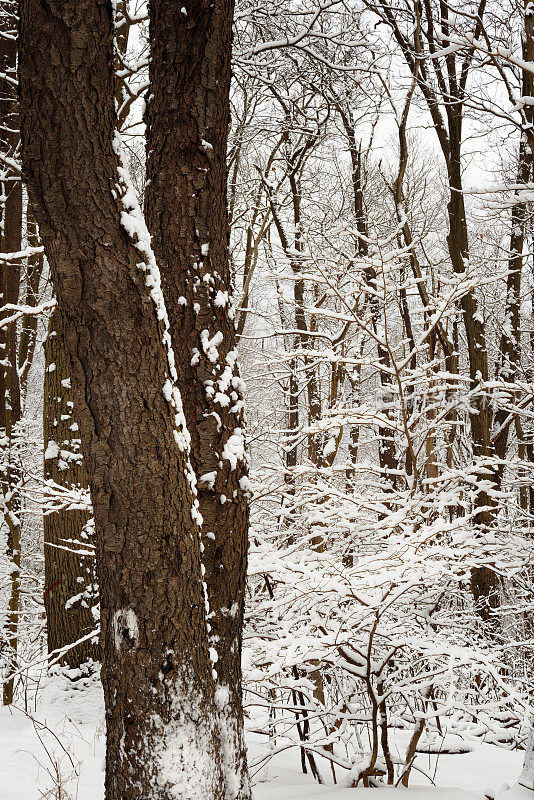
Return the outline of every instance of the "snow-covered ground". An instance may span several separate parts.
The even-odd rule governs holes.
[[[100,687],[96,682],[82,691],[67,689],[65,680],[56,677],[45,681],[40,690],[37,710],[30,701],[25,712],[19,707],[0,707],[0,800],[52,800],[58,796],[53,790],[60,774],[63,783],[61,797],[65,800],[103,800],[104,748],[103,704]],[[413,800],[479,800],[499,794],[499,800],[531,800],[531,792],[515,788],[512,793],[506,791],[506,784],[513,785],[521,771],[522,753],[508,751],[489,744],[476,744],[471,752],[452,755],[419,754],[416,765],[424,772],[412,773],[411,789],[350,789],[332,785],[319,786],[310,776],[301,775],[298,751],[288,751],[279,754],[254,775],[254,800],[358,800],[357,794],[372,792],[372,800],[389,800],[392,791],[410,795]],[[249,734],[249,757],[252,762],[261,760],[269,746],[259,734]],[[396,745],[401,751],[406,745],[400,734]],[[431,776],[436,785],[431,784],[423,773]]]

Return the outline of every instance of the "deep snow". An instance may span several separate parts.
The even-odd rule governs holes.
[[[0,707],[0,800],[38,800],[57,797],[53,792],[56,761],[64,781],[62,798],[75,800],[103,800],[104,733],[103,706],[100,686],[95,680],[83,690],[68,689],[64,678],[55,677],[44,680],[39,690],[37,708],[30,701],[26,712],[19,708]],[[361,792],[372,793],[372,800],[388,800],[392,792],[408,794],[415,800],[479,800],[499,794],[499,800],[532,800],[532,792],[516,787],[508,792],[506,784],[513,785],[521,772],[523,753],[505,750],[488,744],[476,744],[471,752],[452,755],[419,754],[416,764],[435,779],[435,787],[420,773],[412,773],[413,789],[348,789],[333,785],[321,786],[300,772],[298,750],[280,753],[254,774],[254,800],[345,800],[362,800]],[[250,763],[259,760],[268,750],[268,743],[259,734],[248,734]],[[405,748],[408,736],[397,735],[396,746],[401,750]],[[323,768],[325,776],[330,772]]]

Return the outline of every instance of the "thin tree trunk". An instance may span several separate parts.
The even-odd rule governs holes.
[[[21,562],[20,485],[20,470],[17,463],[15,434],[21,415],[20,385],[18,369],[17,336],[17,325],[12,323],[2,331],[1,390],[0,427],[2,431],[2,456],[1,477],[4,521],[7,528],[7,557],[10,564],[10,591],[7,636],[10,649],[8,675],[15,665],[18,642],[18,625],[20,610],[20,566]],[[0,147],[3,153],[13,160],[19,144],[19,113],[16,86],[11,82],[16,79],[17,47],[13,33],[16,28],[16,5],[12,2],[3,2],[0,8],[0,22],[3,34],[0,38],[0,64],[2,71],[0,109]],[[0,251],[7,256],[2,262],[2,285],[3,303],[14,304],[19,301],[20,277],[20,259],[7,255],[20,252],[22,233],[22,187],[20,176],[8,168],[4,168],[2,186],[3,203],[2,230]],[[12,703],[14,687],[13,679],[7,679],[3,687],[3,703]]]
[[[83,510],[67,508],[43,514],[44,532],[45,580],[44,600],[47,620],[47,639],[49,652],[64,648],[85,637],[96,627],[91,608],[96,602],[96,577],[91,549],[93,543],[92,526],[86,527],[91,515]],[[56,306],[50,318],[45,348],[44,400],[43,407],[44,465],[45,478],[63,486],[88,487],[88,480],[83,461],[79,428],[75,415],[67,353],[64,344],[60,313]],[[100,657],[98,642],[87,640],[73,648],[68,650],[60,662],[76,669],[88,661],[98,661]]]
[[[132,187],[125,187],[125,171],[118,161],[114,96],[112,8],[110,0],[24,0],[21,4],[20,86],[24,175],[52,272],[70,363],[70,371],[95,517],[103,654],[102,674],[107,725],[106,800],[170,800],[175,797],[217,799],[223,796],[220,750],[202,584],[198,516],[191,489],[193,479],[188,461],[188,439],[177,391],[158,273]]]
[[[372,329],[377,333],[381,312],[379,300],[377,296],[378,287],[376,269],[369,260],[368,225],[364,199],[364,160],[362,156],[361,145],[357,144],[353,119],[339,103],[338,108],[348,142],[352,168],[352,184],[354,213],[359,236],[357,240],[357,254],[364,262],[364,277],[369,290],[366,300],[371,312]],[[380,425],[378,431],[378,453],[381,472],[392,489],[396,488],[399,469],[399,464],[394,436],[390,428]],[[391,411],[388,407],[392,400],[392,380],[389,373],[391,365],[390,352],[379,342],[377,348],[381,397],[380,403],[387,417],[391,416]]]
[[[40,282],[43,274],[44,260],[36,223],[29,204],[26,204],[26,233],[28,248],[35,250],[28,256],[26,271],[24,305],[34,308],[37,304]],[[37,339],[38,314],[28,314],[22,317],[18,349],[18,368],[20,379],[21,405],[24,406],[28,385],[28,377],[33,361]]]
[[[294,508],[287,512],[285,508],[295,505],[296,485],[295,469],[298,462],[298,446],[300,423],[298,366],[295,351],[297,346],[296,337],[285,333],[283,340],[286,351],[292,353],[289,363],[289,375],[287,381],[287,388],[284,388],[285,411],[284,452],[284,464],[285,468],[284,477],[285,488],[283,500],[282,517],[285,526],[290,527],[295,518]],[[288,330],[289,326],[283,297],[277,280],[276,283],[278,306],[282,329]],[[292,543],[294,539],[292,534],[288,543]]]
[[[531,727],[531,729],[525,752],[524,763],[523,769],[519,780],[519,784],[527,789],[534,790],[534,727]],[[533,724],[531,720],[531,726]]]

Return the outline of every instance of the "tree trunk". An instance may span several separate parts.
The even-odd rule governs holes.
[[[187,434],[181,409],[158,272],[132,188],[125,185],[126,173],[117,156],[114,97],[112,8],[110,0],[25,0],[21,3],[20,86],[24,175],[51,269],[61,317],[94,512],[101,607],[103,659],[102,671],[107,725],[106,799],[114,800],[170,800],[175,797],[216,799],[223,797],[212,670],[209,653],[201,572],[197,506],[193,503]]]
[[[370,290],[365,299],[371,311],[371,324],[376,335],[378,329],[378,325],[384,312],[380,307],[376,268],[369,259],[369,247],[367,239],[369,234],[364,194],[364,176],[365,158],[362,154],[361,145],[356,142],[355,124],[349,111],[338,103],[338,108],[346,135],[350,153],[352,170],[351,174],[354,212],[358,234],[356,250],[357,256],[362,260],[365,281]],[[396,489],[399,470],[399,464],[394,434],[390,428],[380,425],[378,429],[378,453],[380,469],[388,488]],[[379,403],[386,417],[392,417],[391,405],[393,398],[392,380],[390,376],[391,361],[389,351],[379,342],[377,348],[381,397]]]
[[[296,475],[295,471],[298,461],[298,451],[300,424],[298,363],[295,353],[299,344],[295,335],[285,334],[283,340],[286,352],[292,353],[289,363],[289,376],[283,390],[284,395],[285,425],[283,444],[284,456],[284,479],[285,487],[280,518],[284,526],[290,528],[295,520]],[[282,329],[288,330],[290,326],[288,322],[282,294],[277,280],[276,283],[277,297],[280,320]],[[294,532],[292,532],[287,543],[292,544],[294,540]]]
[[[161,271],[186,418],[191,437],[191,458],[197,477],[202,526],[203,558],[209,605],[210,640],[217,653],[217,700],[220,722],[227,799],[250,797],[241,705],[241,642],[248,534],[247,467],[244,445],[242,385],[237,368],[236,335],[231,304],[232,282],[230,277],[226,155],[229,114],[230,62],[233,0],[223,0],[214,4],[204,0],[189,1],[179,12],[174,0],[152,0],[150,6],[151,56],[150,70],[151,92],[148,108],[146,214],[156,256]]]
[[[37,306],[39,293],[40,282],[43,274],[44,258],[36,224],[30,205],[26,204],[26,227],[27,245],[34,251],[28,256],[26,271],[24,303],[27,307],[33,308]],[[37,339],[38,314],[27,314],[22,317],[18,349],[18,368],[20,379],[21,405],[24,406],[28,388],[28,379],[34,356]]]
[[[97,625],[91,611],[97,593],[94,559],[90,554],[90,548],[93,544],[92,527],[87,527],[90,517],[86,511],[75,509],[63,509],[43,515],[44,532],[45,582],[44,600],[47,622],[47,639],[49,653],[70,645],[88,635]],[[56,306],[50,318],[45,348],[44,400],[43,407],[44,465],[45,478],[63,486],[88,487],[88,480],[82,457],[79,427],[76,421],[67,355],[64,344],[60,313]],[[76,668],[91,660],[98,661],[100,657],[98,643],[87,640],[64,653],[60,663]]]
[[[1,336],[0,425],[2,432],[1,451],[1,478],[4,522],[7,528],[7,558],[10,563],[10,590],[7,638],[10,651],[8,675],[15,665],[18,644],[18,623],[20,611],[20,570],[21,556],[20,491],[20,474],[15,437],[21,413],[20,387],[17,358],[17,325],[12,323],[2,330]],[[19,142],[19,113],[16,86],[17,47],[13,33],[16,28],[16,5],[8,0],[0,5],[0,24],[3,34],[0,38],[0,66],[2,73],[0,84],[0,150],[9,159],[14,160]],[[20,259],[9,256],[21,251],[22,223],[22,187],[20,176],[11,168],[4,168],[2,178],[3,212],[0,250],[5,256],[1,263],[2,294],[4,303],[14,304],[19,301],[20,278]],[[14,687],[13,679],[8,679],[3,685],[3,703],[12,703]]]

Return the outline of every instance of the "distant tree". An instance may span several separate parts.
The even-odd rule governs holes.
[[[92,527],[88,525],[92,514],[83,509],[65,507],[57,510],[49,510],[43,515],[45,570],[44,599],[47,621],[47,640],[49,652],[68,648],[60,662],[76,669],[89,660],[99,661],[99,649],[96,642],[87,637],[96,625],[91,609],[96,602],[96,578],[94,566]],[[63,339],[61,316],[56,306],[50,317],[45,347],[45,360],[43,416],[44,468],[45,479],[64,487],[87,487],[88,481],[81,450],[80,430],[75,412],[67,353]],[[83,639],[75,648],[69,646]]]
[[[45,577],[44,600],[47,622],[47,640],[49,653],[64,650],[60,663],[76,668],[89,661],[97,661],[101,658],[98,643],[87,637],[96,624],[92,612],[98,587],[92,551],[94,547],[93,537],[92,512],[88,510],[65,506],[58,509],[47,509],[43,517]],[[71,383],[68,356],[64,341],[61,316],[57,307],[50,316],[44,349],[45,363],[43,406],[44,476],[68,491],[71,487],[88,488],[88,478],[82,456],[80,435]],[[127,0],[118,0],[115,9],[116,74],[123,70],[132,21],[127,17]],[[125,78],[116,81],[115,96],[117,107],[117,128],[121,131],[127,119],[131,96],[128,92]]]

